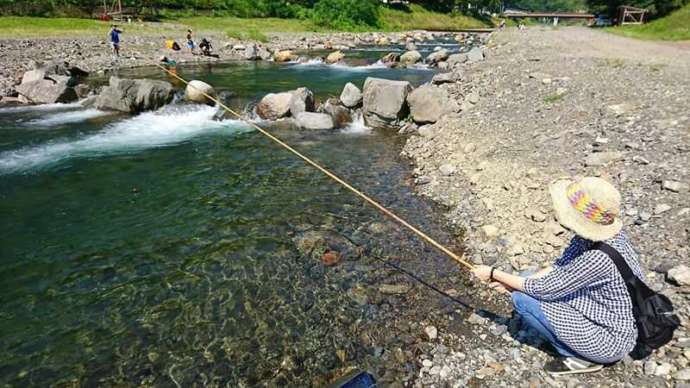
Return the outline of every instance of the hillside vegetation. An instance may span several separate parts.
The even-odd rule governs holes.
[[[628,25],[608,28],[609,31],[617,34],[641,39],[658,40],[690,40],[690,4],[689,4],[664,17],[660,18],[643,25]]]

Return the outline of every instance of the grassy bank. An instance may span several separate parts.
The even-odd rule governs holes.
[[[685,40],[690,40],[690,4],[688,4],[665,17],[658,19],[646,24],[640,25],[629,25],[613,27],[607,29],[608,31],[616,34],[640,39],[655,40],[670,40],[674,41]]]
[[[148,35],[182,34],[187,27],[199,32],[221,32],[233,37],[263,37],[268,34],[282,32],[296,33],[310,31],[328,32],[307,20],[270,18],[204,17],[181,17],[159,22],[134,23],[122,25],[126,32]],[[0,17],[0,38],[19,38],[87,36],[99,34],[105,38],[110,23],[89,19],[25,17]],[[385,8],[381,10],[381,27],[367,30],[395,31],[422,29],[448,29],[481,28],[488,27],[487,23],[468,16],[454,16],[428,11],[418,5],[411,5],[409,12]]]

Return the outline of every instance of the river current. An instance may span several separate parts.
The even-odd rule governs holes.
[[[397,263],[430,280],[458,273],[454,265],[342,188],[237,120],[214,121],[215,107],[176,102],[157,111],[134,116],[83,108],[78,104],[0,108],[0,384],[14,386],[130,386],[182,386],[321,385],[356,367],[387,373],[379,358],[404,344],[397,334],[384,333],[399,309],[405,309],[405,296],[378,293],[380,283],[410,285],[409,280],[386,267],[373,256],[395,257]],[[319,133],[276,128],[277,135],[439,239],[452,240],[433,216],[433,206],[411,193],[409,164],[398,156],[402,140],[394,134],[370,130],[360,121],[344,129]],[[417,86],[433,77],[431,69],[387,69],[371,59],[381,54],[361,52],[347,65],[328,66],[314,60],[303,64],[252,63],[181,66],[177,72],[186,79],[202,79],[228,95],[232,106],[242,110],[265,94],[307,86],[321,100],[338,95],[347,81],[362,86],[366,76],[403,79]],[[343,261],[335,267],[325,267],[311,246],[320,242],[342,254]],[[120,70],[120,77],[170,79],[154,68]],[[412,367],[400,361],[395,376],[413,373]]]

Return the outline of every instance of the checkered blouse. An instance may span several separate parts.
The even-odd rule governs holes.
[[[594,242],[575,236],[560,258],[555,262],[553,271],[543,277],[535,279],[527,279],[524,284],[525,292],[540,301],[542,309],[559,339],[580,355],[594,362],[607,363],[618,361],[630,352],[636,344],[637,332],[634,320],[631,301],[626,286],[613,261],[601,251],[589,250]],[[624,233],[621,232],[606,242],[620,253],[637,277],[644,279],[636,254]]]

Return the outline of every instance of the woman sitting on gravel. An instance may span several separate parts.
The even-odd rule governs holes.
[[[486,266],[477,266],[472,272],[483,281],[491,281],[494,288],[503,291],[512,291],[512,300],[516,311],[525,323],[540,333],[555,349],[561,356],[545,365],[545,371],[555,375],[599,371],[603,365],[619,361],[633,349],[636,343],[637,333],[630,297],[624,281],[611,258],[593,245],[597,242],[603,242],[614,248],[622,256],[637,278],[643,279],[636,253],[622,230],[622,223],[619,217],[621,200],[619,192],[604,179],[588,177],[577,181],[561,180],[551,185],[550,192],[556,216],[560,224],[576,234],[559,259],[553,265],[527,277],[517,276]]]

